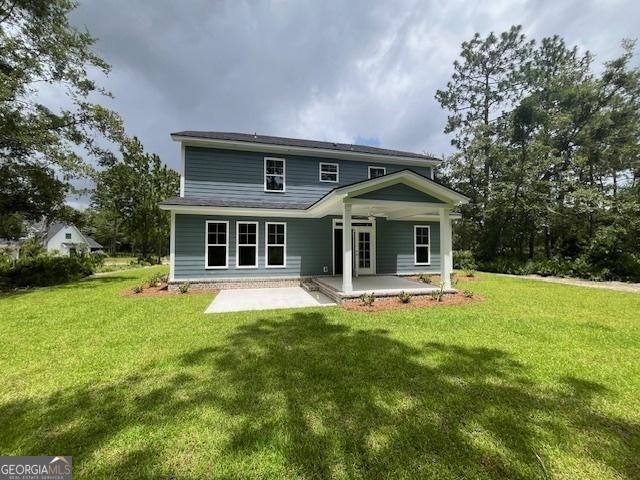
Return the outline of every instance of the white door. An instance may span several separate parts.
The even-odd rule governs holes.
[[[355,253],[355,274],[360,275],[375,274],[375,241],[372,227],[362,227],[354,227],[354,241],[353,241]]]

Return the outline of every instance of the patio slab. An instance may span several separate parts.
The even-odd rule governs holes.
[[[376,297],[393,296],[397,295],[403,291],[415,295],[419,295],[430,294],[439,288],[435,286],[422,283],[391,275],[374,275],[355,277],[352,278],[353,291],[348,293],[342,292],[342,276],[335,276],[317,277],[313,280],[324,292],[329,293],[326,289],[330,289],[330,296],[338,299],[355,298],[360,296],[365,293],[373,293]],[[444,292],[455,292],[455,290],[451,289]]]
[[[205,313],[215,313],[249,311],[289,308],[298,308],[332,306],[336,305],[330,298],[318,291],[310,292],[300,287],[284,287],[278,288],[234,289],[221,290],[205,311]]]

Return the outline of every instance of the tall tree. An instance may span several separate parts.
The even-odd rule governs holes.
[[[93,199],[93,207],[105,213],[112,223],[114,240],[124,230],[127,236],[142,257],[148,257],[153,251],[158,256],[166,254],[168,249],[170,226],[168,213],[159,209],[158,203],[167,198],[177,195],[179,190],[179,174],[162,163],[158,155],[145,153],[142,145],[136,137],[123,141],[121,150],[122,162],[109,162],[108,166],[98,174],[98,180]]]
[[[69,24],[68,15],[77,3],[67,0],[0,0],[0,178],[18,172],[21,181],[1,184],[3,197],[15,199],[14,208],[8,209],[4,203],[0,204],[0,230],[9,235],[11,229],[2,226],[13,223],[16,217],[33,221],[43,216],[53,217],[60,208],[71,178],[88,174],[92,169],[85,157],[103,158],[111,153],[103,147],[100,139],[105,138],[119,142],[122,132],[121,121],[117,114],[89,100],[91,95],[111,96],[88,77],[87,71],[93,69],[106,74],[109,70],[109,65],[92,51],[94,40],[87,32],[81,32]],[[37,93],[46,87],[60,94],[66,107],[56,107],[43,103]],[[47,200],[26,205],[19,200],[36,192],[36,196]]]

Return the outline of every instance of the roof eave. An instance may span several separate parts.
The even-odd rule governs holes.
[[[393,164],[397,164],[419,166],[437,166],[442,162],[438,159],[425,157],[425,158],[410,157],[397,155],[388,155],[359,152],[352,152],[320,148],[270,144],[255,142],[248,142],[233,140],[210,139],[198,137],[194,137],[176,134],[171,134],[172,140],[194,146],[203,146],[234,150],[245,150],[272,153],[290,154],[355,160],[384,162]]]

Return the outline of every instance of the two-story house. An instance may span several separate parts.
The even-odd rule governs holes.
[[[160,207],[171,212],[170,282],[214,283],[221,287],[298,284],[308,277],[339,276],[342,292],[352,292],[354,277],[385,274],[402,275],[426,272],[439,274],[449,289],[452,255],[451,210],[458,204],[468,202],[467,197],[433,180],[433,169],[441,160],[425,155],[365,146],[235,133],[183,131],[170,136],[181,145],[181,196],[163,201]]]

